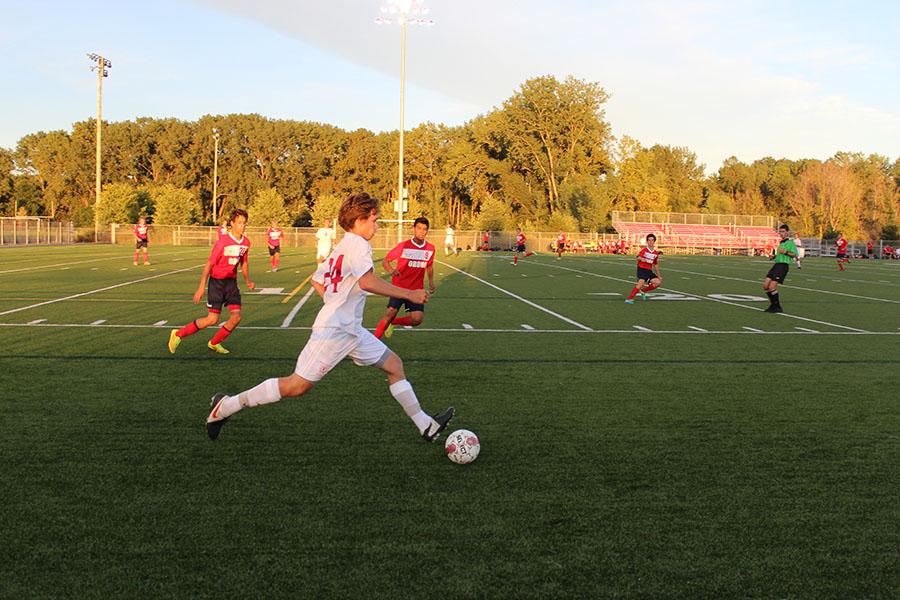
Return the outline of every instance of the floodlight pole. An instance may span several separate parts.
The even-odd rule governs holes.
[[[404,180],[404,121],[405,99],[405,61],[406,45],[407,23],[407,19],[402,19],[401,24],[401,59],[400,82],[400,114],[399,137],[399,157],[398,180],[397,210],[398,216],[398,243],[403,242]]]
[[[104,77],[108,76],[107,68],[111,68],[111,62],[106,59],[102,56],[94,53],[88,53],[88,58],[94,62],[96,62],[96,66],[91,68],[97,70],[97,102],[96,135],[95,184],[94,228],[95,238],[95,243],[99,242],[99,227],[98,212],[101,201],[102,143],[102,82]]]
[[[214,167],[213,190],[213,225],[217,224],[217,179],[218,157],[218,150],[219,132],[217,128],[213,128],[213,135],[215,147],[214,152]]]

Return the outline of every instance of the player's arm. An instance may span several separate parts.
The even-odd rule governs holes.
[[[203,297],[209,275],[214,265],[214,260],[212,255],[205,265],[202,273],[198,287],[193,296],[193,300],[194,304],[198,304]]]
[[[426,274],[428,278],[429,284],[429,293],[432,294],[435,292],[436,288],[434,281],[433,273],[434,271],[433,267],[433,263],[430,263],[426,269]]]
[[[783,250],[780,244],[778,251],[780,254],[784,254],[791,258],[797,257],[796,247],[792,242],[788,243]]]
[[[249,279],[249,269],[248,265],[247,254],[242,257],[241,271],[249,289],[251,290],[255,289],[255,283]]]
[[[368,270],[359,280],[359,285],[364,291],[391,298],[402,298],[418,304],[423,304],[427,302],[428,298],[428,293],[424,290],[408,290],[391,284],[375,276],[372,270]]]
[[[324,300],[324,293],[325,289],[323,284],[313,279],[312,278],[311,283],[312,287],[314,288],[320,297],[320,298]]]
[[[398,244],[386,255],[382,262],[383,267],[385,272],[389,273],[393,277],[399,276],[399,270],[391,266],[391,262],[398,261],[402,253],[402,244]]]

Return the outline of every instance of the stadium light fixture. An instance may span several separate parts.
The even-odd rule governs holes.
[[[382,15],[375,19],[375,23],[379,25],[400,25],[401,31],[400,103],[399,156],[397,198],[395,206],[398,214],[398,243],[403,240],[403,224],[404,202],[406,198],[404,191],[404,119],[405,97],[405,70],[406,36],[408,26],[434,26],[434,20],[424,18],[430,11],[424,4],[425,0],[388,0],[380,8]]]
[[[102,127],[102,86],[103,78],[109,76],[109,71],[112,67],[112,62],[100,55],[95,53],[87,53],[87,57],[95,64],[91,67],[91,71],[96,71],[98,76],[97,85],[97,109],[96,134],[95,190],[94,222],[95,230],[95,244],[98,240],[98,235],[99,231],[98,222],[98,211],[101,200],[101,159],[102,137],[101,129]]]

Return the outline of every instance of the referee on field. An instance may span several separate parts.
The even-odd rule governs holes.
[[[770,305],[764,312],[779,313],[783,312],[777,289],[779,283],[783,283],[788,273],[790,263],[799,253],[793,240],[789,238],[789,226],[782,223],[777,230],[781,240],[776,250],[775,263],[765,277],[763,287],[770,301]]]

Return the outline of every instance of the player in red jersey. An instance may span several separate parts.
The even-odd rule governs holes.
[[[482,238],[482,244],[480,250],[483,251],[490,251],[490,245],[491,231],[484,231]]]
[[[414,221],[413,231],[414,237],[395,246],[384,258],[382,264],[385,270],[392,275],[391,285],[408,290],[424,290],[424,277],[427,273],[429,284],[429,294],[433,294],[436,288],[433,280],[434,244],[424,241],[429,229],[429,220],[423,216]],[[379,321],[374,334],[379,340],[382,336],[391,337],[394,326],[419,326],[424,319],[424,304],[418,304],[402,298],[390,297],[385,317]],[[403,317],[396,317],[402,305],[406,306],[408,314]],[[396,268],[391,266],[392,260],[397,262]]]
[[[208,316],[193,321],[179,330],[171,330],[168,346],[170,352],[174,353],[182,339],[219,322],[222,306],[228,306],[229,318],[208,343],[208,348],[220,354],[230,353],[220,343],[232,333],[241,319],[241,295],[236,281],[238,265],[250,290],[254,290],[255,284],[249,279],[248,260],[250,240],[243,235],[247,221],[247,212],[242,209],[234,209],[231,213],[231,232],[216,242],[201,276],[199,285],[193,297],[193,302],[198,305],[202,298],[208,281],[207,298]]]
[[[844,265],[848,263],[847,250],[848,242],[839,232],[835,243],[836,245],[836,256],[837,264],[841,272],[845,270]]]
[[[557,235],[556,241],[557,253],[558,256],[557,259],[560,260],[563,252],[565,251],[567,241],[565,233],[561,232]]]
[[[143,248],[144,265],[149,265],[148,246],[148,233],[149,227],[146,223],[146,218],[141,216],[134,228],[134,233],[136,240],[133,263],[136,267],[138,263],[140,249]]]
[[[529,257],[533,255],[533,252],[526,252],[526,246],[525,244],[527,239],[521,228],[517,228],[516,241],[516,247],[513,265],[517,265],[519,254],[523,253],[525,257]]]
[[[639,251],[637,257],[637,283],[626,300],[626,304],[633,304],[635,295],[641,293],[642,300],[646,300],[646,293],[655,289],[661,285],[662,280],[659,274],[658,260],[660,252],[655,249],[656,235],[651,233],[646,236],[646,246]]]
[[[271,224],[266,233],[266,240],[271,262],[273,272],[277,272],[280,261],[280,251],[281,241],[283,237],[283,232],[278,226],[277,221],[272,220]]]

